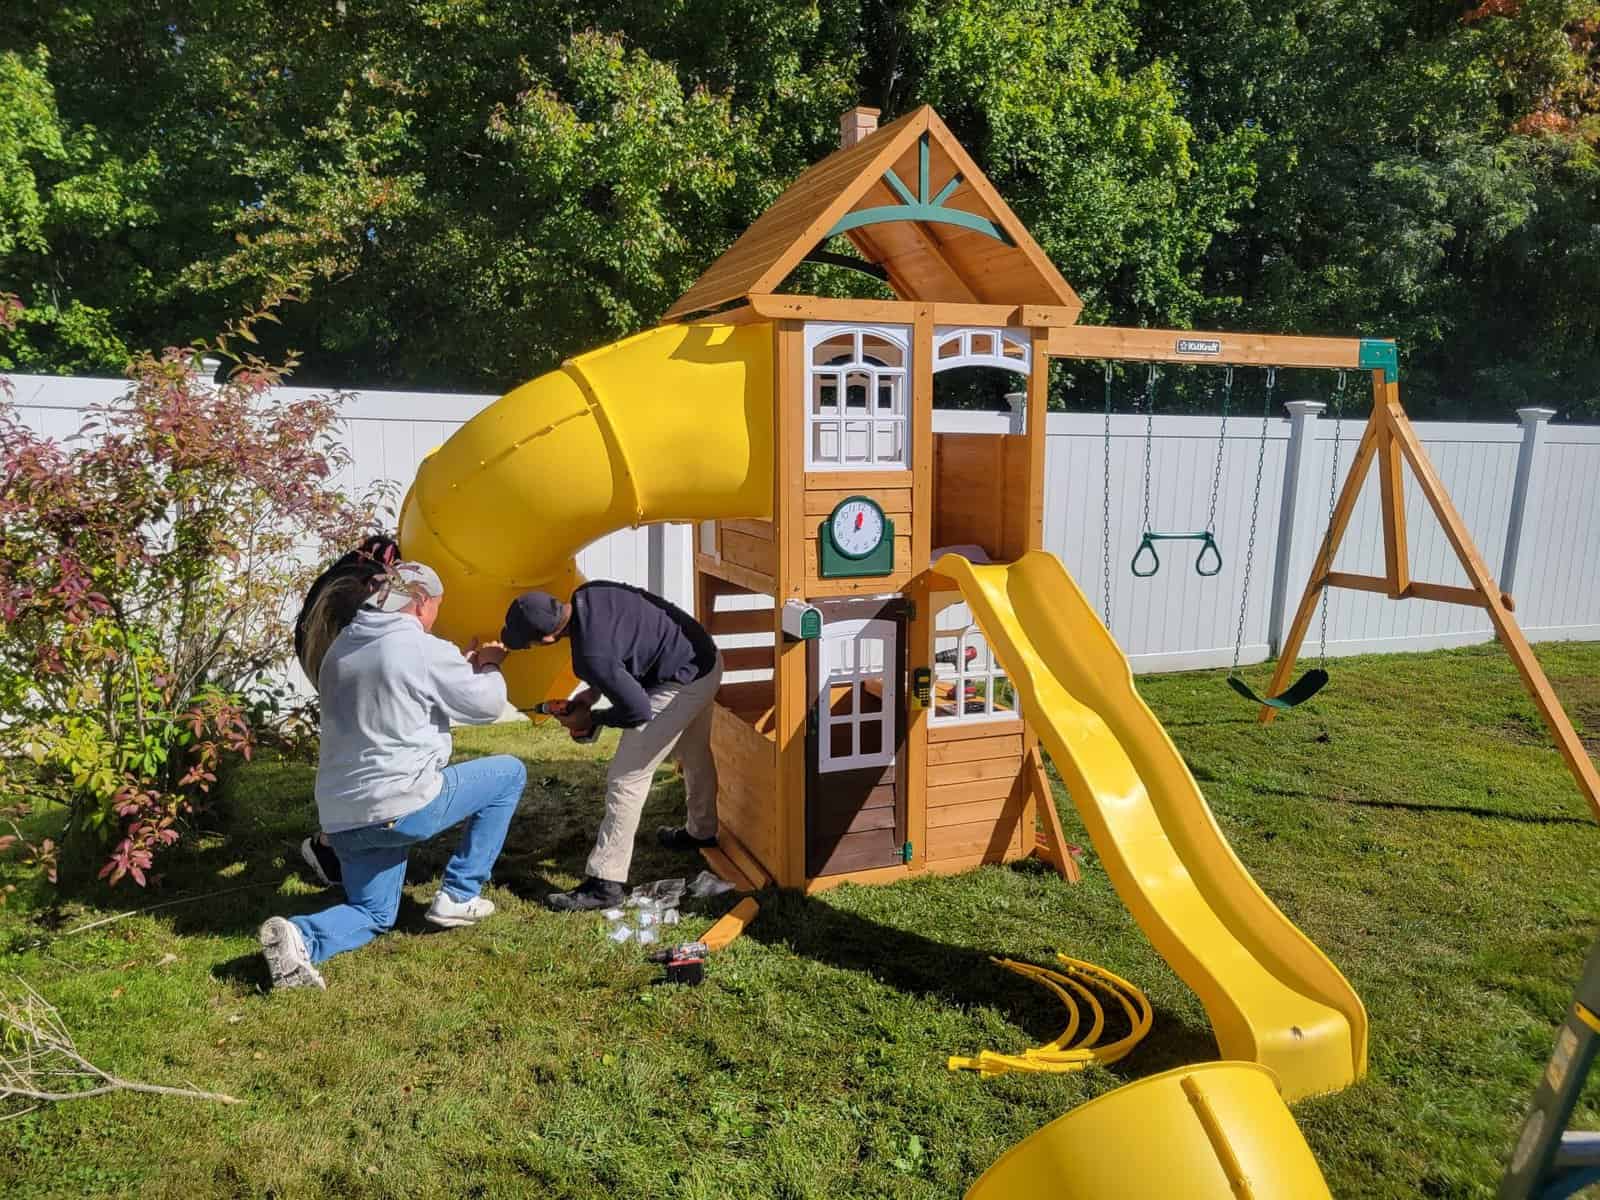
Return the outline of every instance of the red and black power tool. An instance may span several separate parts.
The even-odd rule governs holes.
[[[697,986],[704,979],[704,966],[709,950],[704,942],[678,943],[661,949],[649,955],[649,961],[661,964],[665,967],[666,981]]]

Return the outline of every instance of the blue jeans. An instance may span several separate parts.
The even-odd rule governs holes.
[[[390,823],[330,833],[327,841],[340,859],[346,902],[314,914],[290,918],[303,935],[313,963],[362,946],[394,925],[405,879],[405,869],[409,848],[459,823],[464,826],[460,845],[444,869],[442,888],[452,899],[463,902],[479,895],[500,852],[526,782],[526,768],[519,759],[505,754],[473,760],[443,769],[441,792],[426,806]]]

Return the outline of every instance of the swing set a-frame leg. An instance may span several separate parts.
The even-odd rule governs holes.
[[[1287,685],[1312,618],[1315,613],[1334,560],[1359,496],[1364,478],[1379,444],[1376,409],[1363,433],[1306,587],[1282,650],[1267,695],[1278,696]],[[1259,717],[1260,724],[1271,724],[1278,710],[1262,705]]]
[[[1277,694],[1288,680],[1324,587],[1339,586],[1384,593],[1394,599],[1419,598],[1486,608],[1499,641],[1505,647],[1596,818],[1600,821],[1600,777],[1512,612],[1512,599],[1499,590],[1400,404],[1398,383],[1386,381],[1382,370],[1373,375],[1374,406],[1273,677],[1270,694]],[[1467,588],[1412,581],[1406,555],[1402,461],[1408,465],[1472,585]],[[1334,573],[1331,567],[1375,453],[1381,456],[1380,486],[1384,517],[1386,566],[1384,578]],[[1263,706],[1259,720],[1270,724],[1276,710]]]

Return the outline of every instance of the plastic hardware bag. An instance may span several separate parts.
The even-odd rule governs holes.
[[[710,870],[702,870],[687,889],[687,893],[691,898],[702,899],[721,895],[734,890],[734,885],[722,879]]]
[[[634,888],[625,902],[630,906],[640,906],[647,901],[654,901],[658,910],[676,907],[684,895],[686,888],[686,881],[680,878],[659,880]]]

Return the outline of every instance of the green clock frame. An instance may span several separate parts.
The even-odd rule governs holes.
[[[880,505],[869,496],[853,495],[839,502],[821,524],[819,531],[819,577],[823,579],[885,577],[894,573],[895,528],[893,521],[884,514]],[[883,529],[883,537],[876,547],[861,557],[852,556],[838,546],[833,537],[834,518],[842,507],[854,503],[866,503],[878,513]]]

